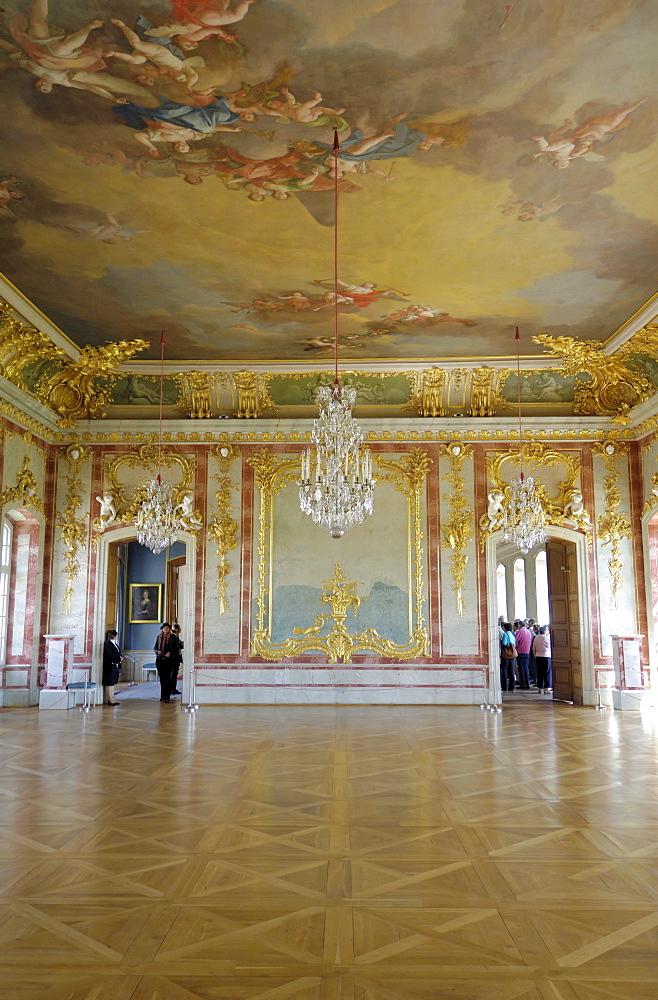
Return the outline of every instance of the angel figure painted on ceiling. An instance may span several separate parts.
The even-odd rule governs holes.
[[[578,158],[584,156],[593,151],[594,144],[601,141],[607,134],[618,131],[629,124],[629,116],[646,101],[647,96],[632,104],[625,104],[618,108],[610,109],[602,113],[586,118],[582,125],[575,127],[571,119],[566,119],[563,125],[549,134],[548,138],[538,135],[531,138],[539,144],[539,151],[532,155],[532,159],[547,157],[551,160],[555,168],[564,169],[568,167]]]
[[[153,64],[161,74],[167,75],[191,88],[200,79],[196,68],[202,68],[206,65],[201,57],[182,58],[162,41],[151,41],[142,37],[118,18],[112,18],[110,22],[119,28],[131,46],[133,51],[129,53],[113,48],[104,51],[104,58],[115,58],[122,62],[140,67],[147,63]],[[153,76],[143,73],[136,78],[141,82],[153,86]]]
[[[195,48],[199,42],[215,37],[229,43],[235,43],[237,36],[225,30],[225,26],[239,22],[244,18],[251,6],[260,0],[239,0],[232,8],[230,0],[173,0],[173,21],[159,27],[150,29],[145,33],[154,38],[173,38],[180,47],[187,50]]]
[[[36,77],[35,87],[42,92],[48,94],[57,86],[84,90],[114,101],[116,94],[129,94],[136,97],[148,98],[148,92],[133,81],[120,78],[104,72],[107,66],[100,46],[89,42],[89,34],[103,26],[103,20],[94,19],[81,28],[69,34],[59,31],[48,23],[48,0],[34,0],[28,16],[16,12],[8,19],[7,26],[16,45],[0,39],[0,48],[9,53],[11,61]]]

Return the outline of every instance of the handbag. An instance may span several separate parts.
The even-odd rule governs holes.
[[[502,657],[505,659],[512,659],[517,656],[517,652],[516,647],[514,643],[510,643],[502,646]]]

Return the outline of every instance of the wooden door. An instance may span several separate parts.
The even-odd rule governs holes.
[[[116,543],[108,545],[107,564],[107,568],[105,630],[115,629],[120,632],[119,625],[117,620],[118,610],[118,592],[120,561],[119,560],[119,547]]]
[[[181,567],[185,567],[186,559],[185,555],[168,561],[167,566],[166,599],[166,603],[167,621],[173,623],[179,621],[180,606],[179,591],[179,578]]]
[[[582,673],[576,547],[574,543],[551,539],[546,545],[548,577],[552,656],[553,697],[558,700],[572,701],[576,704],[582,704]]]

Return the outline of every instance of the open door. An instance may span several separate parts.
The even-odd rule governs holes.
[[[108,546],[107,561],[107,585],[106,600],[105,623],[105,631],[111,629],[115,629],[120,632],[120,638],[122,638],[120,626],[118,620],[119,570],[120,572],[119,546],[115,543]]]
[[[580,646],[580,615],[578,589],[576,547],[574,543],[560,540],[549,539],[546,546],[547,559],[552,651],[553,698],[557,700],[571,701],[576,704],[583,704],[581,651]]]
[[[166,620],[173,623],[180,621],[181,615],[181,585],[183,580],[184,570],[186,563],[186,556],[181,556],[168,560],[167,565],[166,596]]]

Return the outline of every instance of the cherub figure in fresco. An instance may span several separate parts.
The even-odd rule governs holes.
[[[236,307],[232,311],[237,313],[242,311],[249,312],[279,312],[284,310],[285,308],[281,303],[265,299],[256,298],[249,303],[226,303]]]
[[[112,213],[105,213],[105,222],[99,223],[79,223],[66,225],[62,228],[70,229],[80,235],[109,244],[115,244],[121,241],[131,241],[134,236],[148,231],[129,228],[121,225]]]
[[[287,87],[282,87],[280,93],[284,98],[278,97],[266,100],[260,104],[262,113],[302,124],[332,128],[343,131],[349,127],[348,122],[340,116],[345,112],[345,108],[335,109],[321,106],[322,96],[320,92],[315,93],[313,99],[302,102],[298,102]]]
[[[0,211],[13,215],[9,206],[12,200],[21,200],[25,198],[25,194],[15,187],[19,183],[16,176],[0,180]]]
[[[448,312],[432,309],[428,306],[412,305],[385,318],[384,321],[392,325],[403,323],[418,325],[423,324],[457,323],[469,326],[478,325],[475,321],[469,319],[453,317]]]
[[[508,216],[516,215],[517,221],[523,222],[536,221],[541,221],[555,214],[568,205],[575,205],[581,203],[570,200],[566,200],[558,193],[540,204],[522,199],[512,199],[500,207],[502,214]]]
[[[600,141],[608,134],[619,130],[629,124],[628,117],[648,98],[644,97],[633,104],[624,104],[619,108],[611,109],[598,115],[588,117],[577,129],[571,119],[566,119],[563,125],[547,137],[535,136],[531,138],[539,144],[539,152],[532,154],[533,159],[545,156],[552,160],[554,168],[563,169],[567,167],[576,159],[592,151],[595,143]]]
[[[103,25],[102,20],[96,19],[77,31],[67,35],[48,24],[48,0],[34,0],[28,18],[17,12],[8,19],[8,29],[16,45],[0,39],[0,47],[10,54],[10,59],[18,66],[36,77],[35,87],[43,93],[51,93],[56,86],[85,90],[111,100],[115,99],[115,94],[129,94],[141,98],[148,98],[148,92],[133,81],[115,77],[108,73],[102,72],[106,67],[101,48],[88,43],[89,34]]]
[[[312,310],[312,303],[310,297],[300,292],[296,291],[288,295],[280,295],[276,297],[281,301],[288,302],[288,309],[293,312],[300,312]]]
[[[338,294],[338,303],[354,305],[359,308],[364,308],[377,301],[382,297],[387,297],[404,301],[403,297],[409,293],[401,293],[390,287],[379,290],[374,282],[365,282],[361,285],[348,283],[339,278],[337,283],[341,290]],[[329,291],[324,295],[326,302],[333,302],[337,292]],[[334,279],[318,279],[315,284],[325,284]]]
[[[148,30],[147,34],[156,38],[174,38],[180,47],[187,50],[195,48],[199,42],[215,37],[229,43],[235,43],[237,36],[225,30],[226,25],[237,23],[243,19],[252,5],[260,0],[240,0],[231,8],[231,0],[173,0],[173,13],[174,22]]]
[[[132,53],[127,53],[117,49],[108,49],[103,53],[105,58],[114,58],[134,66],[140,66],[149,62],[155,65],[161,74],[167,75],[191,88],[200,79],[195,67],[201,68],[206,65],[200,57],[194,57],[190,59],[183,59],[176,55],[172,49],[162,43],[145,40],[121,20],[117,18],[112,18],[111,23],[115,24],[122,32],[133,49]],[[152,81],[151,76],[139,77],[140,82]]]

